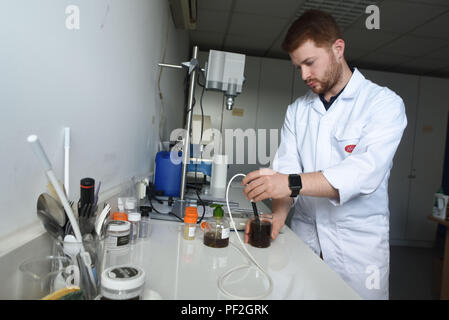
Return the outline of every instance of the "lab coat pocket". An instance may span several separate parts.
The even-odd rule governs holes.
[[[377,222],[371,221],[367,223],[359,223],[355,224],[343,223],[337,223],[337,234],[340,251],[344,265],[344,269],[349,273],[365,273],[372,268],[376,268],[380,270],[384,270],[389,267],[389,249],[388,226],[385,226],[383,217],[379,217]]]
[[[337,162],[346,158],[347,156],[351,155],[360,140],[362,132],[362,128],[359,126],[348,126],[346,127],[338,128],[335,132],[333,136],[334,137],[332,143],[334,159],[333,160]]]

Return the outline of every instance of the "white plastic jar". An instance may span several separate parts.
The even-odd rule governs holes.
[[[101,281],[101,300],[141,300],[143,296],[145,281],[145,271],[139,267],[132,265],[122,265],[120,266],[114,266],[107,269],[102,272]]]
[[[109,251],[120,251],[129,249],[130,239],[130,224],[128,221],[114,220],[108,223],[106,236],[105,243],[105,249]]]
[[[133,244],[137,242],[139,234],[140,224],[141,218],[141,214],[138,212],[132,212],[128,214],[128,220],[130,223],[130,243]]]

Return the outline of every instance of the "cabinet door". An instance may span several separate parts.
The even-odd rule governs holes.
[[[412,168],[415,178],[411,180],[409,196],[409,211],[407,223],[406,234],[407,239],[419,241],[434,241],[436,233],[436,224],[427,219],[432,210],[434,193],[441,187],[443,167],[447,124],[449,104],[447,94],[449,91],[449,80],[436,78],[425,77],[421,77],[420,82],[415,139]]]
[[[408,123],[397,151],[393,160],[393,166],[390,173],[389,184],[390,233],[390,240],[405,240],[406,234],[407,215],[409,199],[410,178],[412,167],[413,148],[414,144],[416,121],[416,112],[418,100],[419,77],[412,75],[383,72],[384,71],[360,70],[365,77],[378,85],[387,87],[397,93],[403,99],[406,110],[406,114]]]
[[[258,144],[258,163],[259,167],[269,167],[273,159],[280,141],[280,131],[283,125],[287,108],[291,101],[293,67],[290,61],[274,59],[264,58],[261,63],[261,71],[258,104],[257,122],[256,126],[259,131],[260,137],[265,136],[265,145],[262,140]],[[271,140],[273,143],[273,148],[270,149]]]

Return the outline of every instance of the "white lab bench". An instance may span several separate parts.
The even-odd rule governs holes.
[[[217,284],[220,277],[234,267],[249,264],[249,260],[242,253],[241,245],[236,236],[235,232],[231,232],[229,246],[225,248],[211,248],[203,245],[201,231],[197,228],[195,240],[183,240],[183,223],[151,219],[151,235],[147,240],[143,240],[132,246],[130,252],[131,261],[144,269],[146,274],[146,289],[154,291],[163,299],[215,299],[224,300],[233,298],[221,292]],[[269,274],[273,282],[272,292],[264,299],[360,299],[359,295],[351,288],[329,267],[288,227],[284,227],[279,235],[268,248],[254,248],[248,244],[244,244],[257,261]],[[0,299],[20,299],[21,290],[19,264],[30,257],[47,255],[51,246],[50,237],[45,234],[0,258],[0,279],[2,286],[0,293]],[[260,295],[268,289],[268,279],[254,266],[235,272],[223,282],[224,287],[233,294],[248,297]],[[242,187],[237,183],[230,188],[230,200],[239,203],[240,207],[247,208],[251,207],[242,194]],[[257,205],[260,212],[270,212],[269,208],[260,201]],[[243,238],[243,231],[238,233]]]
[[[241,245],[235,233],[231,231],[230,244],[227,248],[209,248],[202,243],[202,232],[198,229],[194,240],[184,240],[183,235],[183,223],[153,219],[150,239],[135,244],[132,250],[133,261],[142,266],[147,274],[147,288],[158,292],[163,299],[232,299],[218,289],[218,279],[232,268],[249,263],[248,259],[242,254]],[[272,291],[265,299],[360,299],[359,295],[351,288],[329,267],[288,227],[284,227],[281,234],[272,242],[269,248],[255,248],[245,243],[249,251],[268,273],[273,281]],[[254,266],[234,272],[223,283],[226,289],[233,294],[248,297],[259,295],[268,290],[268,279]],[[241,186],[234,184],[230,189],[230,201],[239,202],[240,207],[251,207],[243,195]],[[258,207],[261,212],[269,212],[269,208],[259,201]],[[243,232],[238,233],[243,241]]]

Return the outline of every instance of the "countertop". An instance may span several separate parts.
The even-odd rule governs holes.
[[[229,246],[225,248],[213,248],[203,245],[202,231],[197,228],[195,240],[183,240],[183,223],[179,222],[152,219],[150,239],[140,241],[131,248],[132,261],[143,268],[146,273],[146,288],[157,292],[164,299],[231,299],[237,297],[224,294],[219,288],[218,281],[228,271],[241,265],[251,265],[252,267],[239,269],[223,281],[224,288],[230,293],[240,297],[250,298],[261,295],[269,290],[268,278],[248,260],[244,254],[235,232],[231,232]],[[268,248],[255,248],[248,244],[243,244],[271,277],[273,285],[271,292],[265,299],[360,299],[357,293],[351,288],[329,267],[288,227],[284,227],[279,235]],[[249,202],[243,196],[241,186],[234,184],[230,189],[230,201],[239,202],[240,207],[250,208]],[[261,212],[269,212],[268,207],[259,202],[258,207]],[[243,241],[243,231],[238,233]]]
[[[129,254],[131,263],[141,266],[146,274],[146,292],[152,292],[151,298],[196,300],[215,299],[251,298],[268,292],[269,286],[268,278],[248,260],[234,231],[230,235],[230,245],[225,248],[211,248],[203,245],[202,232],[197,228],[195,240],[183,240],[183,223],[175,221],[168,221],[152,219],[150,237],[131,246]],[[243,244],[265,270],[273,281],[272,289],[264,299],[360,299],[357,293],[352,289],[329,267],[288,227],[284,227],[279,235],[268,248],[255,248],[248,244]],[[20,299],[24,289],[18,266],[22,261],[32,256],[40,256],[48,254],[51,249],[51,241],[47,233],[0,258],[0,274],[2,281],[2,288],[0,292],[1,299]],[[241,186],[236,182],[230,189],[230,201],[237,202],[240,208],[252,208],[243,195]],[[225,295],[219,288],[218,282],[225,273],[238,266],[249,266],[234,272],[222,282],[225,289],[234,296]],[[269,208],[260,201],[257,205],[260,212],[270,212]],[[243,238],[243,232],[237,233]]]

